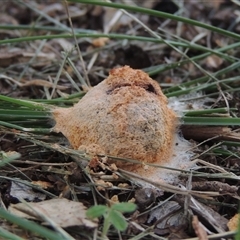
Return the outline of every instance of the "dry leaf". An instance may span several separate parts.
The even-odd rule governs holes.
[[[229,221],[227,224],[228,227],[230,231],[236,231],[238,228],[239,216],[240,216],[239,214],[235,214]]]
[[[43,215],[50,219],[60,226],[62,227],[79,226],[83,226],[91,228],[97,227],[97,222],[93,221],[86,218],[86,208],[81,202],[77,202],[71,201],[63,198],[61,199],[55,199],[34,203],[34,202],[26,204],[25,203],[21,203],[14,205],[10,205],[9,210],[12,213],[21,217],[39,220],[43,220],[39,215]]]
[[[11,188],[10,193],[11,197],[13,197],[19,200],[23,200],[22,199],[29,201],[37,201],[46,199],[46,195],[42,193],[38,192],[34,192],[31,187],[30,187],[25,184],[18,182],[11,181]]]

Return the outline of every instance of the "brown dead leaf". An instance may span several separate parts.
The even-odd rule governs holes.
[[[199,240],[206,240],[208,239],[207,234],[202,225],[199,221],[197,216],[193,216],[192,225],[195,232]]]
[[[89,228],[93,228],[97,227],[97,222],[90,220],[86,218],[86,207],[80,202],[76,202],[68,200],[63,198],[62,199],[53,199],[36,203],[32,202],[27,204],[23,203],[15,204],[10,205],[9,210],[12,213],[18,216],[25,218],[38,220],[42,221],[46,224],[41,216],[45,216],[53,221],[58,225],[62,227],[79,226],[84,226]]]
[[[240,217],[239,213],[237,214],[236,214],[231,218],[227,224],[228,227],[230,231],[236,231],[238,228],[239,221]]]

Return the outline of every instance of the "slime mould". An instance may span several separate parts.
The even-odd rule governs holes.
[[[142,162],[143,164],[134,164],[115,160],[116,165],[121,168],[130,171],[145,175],[144,163],[152,163],[163,164],[170,161],[173,154],[178,123],[176,113],[168,107],[166,97],[162,92],[158,83],[150,78],[147,74],[140,70],[135,70],[127,66],[110,70],[109,76],[95,87],[91,88],[81,100],[71,108],[58,108],[53,111],[53,116],[56,122],[53,131],[62,133],[68,140],[74,149],[92,149],[97,153],[101,153],[112,156],[134,159]],[[151,176],[151,171],[148,171]]]

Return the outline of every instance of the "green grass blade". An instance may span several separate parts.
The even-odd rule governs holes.
[[[219,49],[210,49],[206,47],[193,43],[187,41],[183,39],[184,40],[178,41],[164,40],[158,39],[151,37],[135,36],[131,36],[122,34],[118,34],[110,33],[108,34],[98,33],[94,32],[96,33],[81,33],[77,34],[76,32],[76,37],[81,38],[85,37],[88,38],[108,37],[109,38],[122,40],[121,39],[135,40],[149,42],[162,43],[166,43],[173,46],[183,47],[191,49],[193,49],[205,52],[205,54],[211,54],[209,53],[215,54],[229,61],[238,60],[232,56],[222,53],[225,49],[229,49],[237,47],[240,45],[240,43],[235,43],[226,47],[222,47],[223,51]],[[0,40],[0,44],[12,43],[16,43],[21,42],[47,39],[64,38],[70,38],[69,34],[61,34],[57,35],[43,35],[26,37],[14,38],[10,39]],[[0,28],[1,30],[1,26],[0,24]]]
[[[16,153],[14,152],[10,154],[9,154],[5,152],[0,151],[0,168],[14,160],[18,159],[18,157],[19,159],[21,155],[20,154],[16,152]]]
[[[44,133],[47,134],[51,132],[51,129],[47,128],[27,128],[17,125],[2,121],[0,121],[0,126],[4,126],[9,128],[14,129],[20,130],[26,132]]]
[[[210,30],[210,31],[219,33],[229,37],[236,38],[234,39],[240,40],[240,35],[236,33],[232,32],[219,28],[213,26],[208,24],[203,23],[199,21],[190,19],[167,13],[159,11],[149,9],[141,7],[134,6],[126,4],[121,4],[108,2],[95,0],[69,0],[69,2],[83,3],[90,4],[98,5],[108,7],[127,10],[130,11],[137,12],[153,16],[169,19],[174,20],[192,25],[204,28]]]
[[[37,31],[41,30],[57,32],[61,32],[66,31],[63,29],[58,27],[52,26],[43,26],[33,25],[35,26],[29,25],[16,25],[2,24],[4,25],[0,25],[0,29],[7,30],[27,30],[31,31],[32,30]],[[95,30],[81,29],[76,28],[73,30],[77,33],[96,33],[96,31]]]
[[[28,119],[49,119],[51,116],[51,114],[47,112],[39,111],[31,111],[23,109],[15,110],[1,109],[0,107],[0,119],[5,121],[9,120],[9,121],[13,120]]]
[[[48,229],[37,224],[33,222],[19,217],[12,214],[5,210],[1,208],[0,209],[0,217],[9,221],[10,222],[15,224],[31,232],[39,234],[42,237],[44,237],[51,240],[57,240],[55,239],[63,240],[67,240],[58,234]]]
[[[0,228],[0,237],[3,237],[0,239],[13,240],[24,240],[23,238],[19,237],[16,235],[6,230],[1,227]]]
[[[9,97],[2,95],[0,95],[0,100],[7,102],[8,102],[22,106],[28,107],[28,108],[32,109],[36,109],[45,111],[47,110],[51,110],[56,107],[48,105],[45,104],[39,103],[37,103],[32,101],[17,99]]]
[[[210,53],[215,54],[229,60],[235,59],[235,58],[222,53],[223,52],[236,47],[240,46],[240,43],[235,43],[226,47],[214,50],[200,45],[186,42],[164,40],[158,39],[152,37],[134,36],[127,35],[123,34],[117,34],[111,33],[107,34],[97,33],[87,33],[89,34],[84,33],[82,34],[76,34],[77,39],[78,38],[94,38],[105,37],[115,39],[124,40],[122,39],[135,40],[147,42],[162,43],[180,47],[185,47],[187,48],[199,50],[205,52],[205,54],[209,54]],[[31,41],[48,39],[49,40],[53,39],[66,38],[70,38],[73,36],[70,34],[60,34],[56,35],[45,35],[33,36],[14,38],[10,39],[0,40],[0,45],[3,44],[9,44],[23,42]]]
[[[233,118],[215,117],[184,117],[182,118],[184,126],[185,125],[200,125],[204,126],[209,125],[214,126],[212,125],[219,126],[240,126],[240,118]]]
[[[197,116],[202,115],[215,114],[219,114],[228,113],[230,111],[237,111],[237,108],[229,108],[231,109],[225,108],[214,108],[216,109],[211,109],[195,110],[191,110],[185,111],[185,116]]]
[[[192,91],[196,91],[196,89],[195,88],[191,89],[188,88],[192,85],[194,85],[201,84],[210,79],[209,76],[204,76],[193,80],[176,86],[168,88],[169,89],[164,90],[165,95],[168,97],[170,97],[182,95],[188,93]],[[214,75],[215,77],[219,77],[234,70],[239,68],[240,66],[240,61],[235,63],[234,63],[231,65],[214,73]],[[231,81],[234,81],[239,79],[237,76],[235,79],[231,78],[230,82]],[[201,85],[198,89],[203,89]],[[221,81],[227,81],[225,80],[227,79],[223,80]],[[210,83],[213,84],[217,84],[215,83]]]
[[[105,37],[109,38],[122,40],[126,39],[131,40],[135,40],[147,42],[164,43],[164,41],[155,38],[138,36],[133,36],[122,34],[116,34],[112,33],[106,34],[99,33],[97,34],[76,34],[76,37],[79,38],[96,38]],[[72,38],[72,35],[70,34],[57,34],[55,35],[44,35],[32,36],[16,38],[1,40],[0,41],[0,45],[3,44],[9,44],[13,43],[26,42],[31,41],[48,39],[49,40],[53,39],[66,38]],[[182,45],[186,46],[186,44],[174,42],[178,46],[184,44]]]

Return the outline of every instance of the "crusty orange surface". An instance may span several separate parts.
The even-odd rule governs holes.
[[[176,115],[167,105],[167,99],[162,92],[158,83],[150,78],[147,74],[140,70],[134,70],[128,66],[124,66],[110,71],[109,77],[96,86],[91,89],[77,104],[70,108],[59,108],[53,111],[53,116],[56,122],[54,131],[63,133],[74,149],[92,147],[108,155],[139,160],[143,163],[163,163],[169,159],[172,154],[172,150],[173,140],[176,129]],[[143,172],[143,166],[130,164],[118,161],[117,166],[130,171]]]

